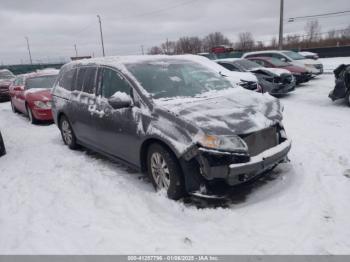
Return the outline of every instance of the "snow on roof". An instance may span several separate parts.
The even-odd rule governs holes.
[[[217,59],[213,61],[220,62],[234,62],[235,61],[242,60],[245,58],[224,58],[220,59]]]

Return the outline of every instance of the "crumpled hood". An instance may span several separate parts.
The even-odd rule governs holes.
[[[248,72],[244,72],[228,71],[230,72],[225,72],[225,76],[226,75],[228,79],[233,80],[238,84],[243,81],[253,82],[257,82],[258,81],[256,77],[253,73]]]
[[[281,76],[283,74],[290,74],[290,71],[286,70],[287,69],[275,68],[260,68],[260,70],[264,70],[270,72],[279,76]]]
[[[222,91],[206,97],[194,98],[174,99],[167,101],[156,102],[167,110],[177,115],[193,125],[197,126],[204,132],[208,134],[222,135],[245,134],[257,131],[271,126],[282,120],[281,104],[278,100],[267,94],[260,94],[238,87],[231,90]]]
[[[29,99],[37,101],[44,101],[42,102],[52,101],[51,89],[46,89],[38,88],[36,89],[30,89],[25,92],[25,94]]]

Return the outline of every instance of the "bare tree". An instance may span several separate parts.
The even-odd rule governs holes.
[[[239,40],[236,45],[236,48],[239,50],[248,51],[253,49],[254,47],[255,42],[253,36],[251,32],[243,32],[238,34],[240,35],[238,36]]]
[[[220,32],[213,32],[215,33],[211,33],[208,35],[202,40],[203,48],[204,51],[210,51],[212,47],[223,45],[231,46],[232,44],[229,39]]]
[[[294,35],[287,35],[284,39],[285,46],[291,48],[299,47],[300,41],[300,36],[296,34]]]
[[[321,27],[317,20],[310,20],[312,21],[308,21],[305,27],[306,36],[306,40],[309,42],[315,42],[319,40],[320,40],[321,36]]]
[[[350,24],[348,27],[342,30],[341,29],[340,37],[343,39],[350,39]]]
[[[152,55],[161,54],[162,54],[162,50],[161,48],[157,46],[154,46],[150,48],[148,52],[148,54]]]
[[[165,42],[161,44],[161,48],[163,53],[168,55],[172,55],[176,53],[176,42],[174,41],[168,41],[168,40],[167,38],[166,42]]]
[[[277,47],[278,45],[277,38],[275,37],[274,36],[271,40],[271,44],[270,45],[272,49],[273,47],[273,49]]]
[[[327,38],[330,39],[335,39],[337,36],[337,31],[334,29],[330,30],[329,30],[327,34]]]
[[[197,37],[182,37],[177,41],[176,46],[176,53],[179,54],[189,53],[190,54],[195,54],[201,52],[202,46],[202,41]]]

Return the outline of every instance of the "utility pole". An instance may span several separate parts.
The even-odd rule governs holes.
[[[27,36],[25,38],[27,43],[27,47],[29,55],[30,60],[30,64],[34,64],[32,62],[32,58],[29,44],[29,40]]]
[[[75,52],[75,56],[78,57],[78,53],[76,44],[74,44]]]
[[[105,56],[105,52],[103,39],[102,26],[101,19],[100,15],[97,15],[99,22],[100,30],[100,34],[101,40],[102,50],[103,56]]]
[[[281,51],[283,48],[283,20],[284,4],[284,0],[280,0],[280,17],[279,34],[279,44],[278,46]]]
[[[141,45],[141,50],[143,56],[144,54],[144,47],[145,46]]]

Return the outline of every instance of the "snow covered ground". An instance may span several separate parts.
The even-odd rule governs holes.
[[[185,203],[168,200],[163,193],[155,193],[150,183],[139,174],[96,154],[83,150],[73,152],[63,145],[59,131],[55,125],[30,125],[25,117],[12,113],[9,103],[0,103],[0,129],[4,138],[8,154],[0,159],[0,254],[124,254],[139,253],[158,254],[162,253],[205,254],[350,254],[350,248],[350,108],[342,101],[333,102],[327,97],[334,84],[334,77],[328,74],[320,76],[314,80],[297,88],[293,93],[283,99],[286,131],[293,141],[290,156],[291,162],[279,166],[272,174],[251,186],[238,189],[228,205],[214,208],[212,204],[199,210],[193,202]]]

